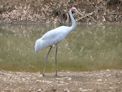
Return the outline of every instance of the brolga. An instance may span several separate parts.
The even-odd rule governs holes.
[[[57,76],[57,57],[58,47],[58,43],[65,39],[69,33],[73,31],[74,29],[75,31],[76,25],[77,25],[75,20],[73,16],[73,12],[76,13],[78,13],[78,10],[74,7],[72,7],[71,9],[70,7],[69,14],[71,20],[71,24],[72,22],[71,26],[61,26],[49,31],[46,33],[40,38],[36,40],[35,45],[35,52],[38,52],[45,48],[50,47],[48,52],[45,58],[45,59],[42,75],[44,76],[45,71],[46,67],[46,64],[48,60],[48,56],[53,46],[54,47],[56,48],[55,53],[55,65],[56,71],[55,76]]]

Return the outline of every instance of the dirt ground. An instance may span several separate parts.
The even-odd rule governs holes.
[[[38,73],[20,72],[16,72],[0,71],[0,92],[122,92],[122,70],[102,70],[104,71],[99,71],[81,72],[59,72],[58,77],[56,77],[55,78],[54,73],[46,73],[46,75],[44,78],[38,71]]]

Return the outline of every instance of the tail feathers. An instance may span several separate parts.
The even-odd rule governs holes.
[[[39,52],[40,51],[44,48],[44,44],[43,40],[39,39],[40,40],[36,40],[34,48],[35,48],[35,52]]]

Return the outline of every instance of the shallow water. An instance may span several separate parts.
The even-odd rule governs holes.
[[[73,71],[77,71],[88,70],[88,71],[92,70],[111,69],[122,69],[122,26],[120,25],[116,25],[110,24],[112,25],[94,25],[90,26],[84,25],[79,25],[75,31],[69,34],[69,36],[63,41],[59,44],[58,55],[58,70],[61,71],[69,71],[69,70]],[[54,28],[54,26],[42,25],[0,25],[0,70],[22,71],[31,71],[29,72],[41,71],[43,66],[44,58],[44,57],[47,52],[49,48],[43,50],[39,53],[37,55],[34,51],[34,44],[36,39],[40,37],[47,31]],[[55,70],[54,59],[55,48],[54,47],[52,51],[50,54],[48,62],[47,70],[48,72],[53,71]]]

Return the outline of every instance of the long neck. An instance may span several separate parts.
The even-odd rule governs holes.
[[[69,27],[71,28],[70,31],[72,31],[76,28],[76,24],[77,25],[75,20],[72,14],[71,10],[70,9],[69,13],[71,20],[72,25]]]

